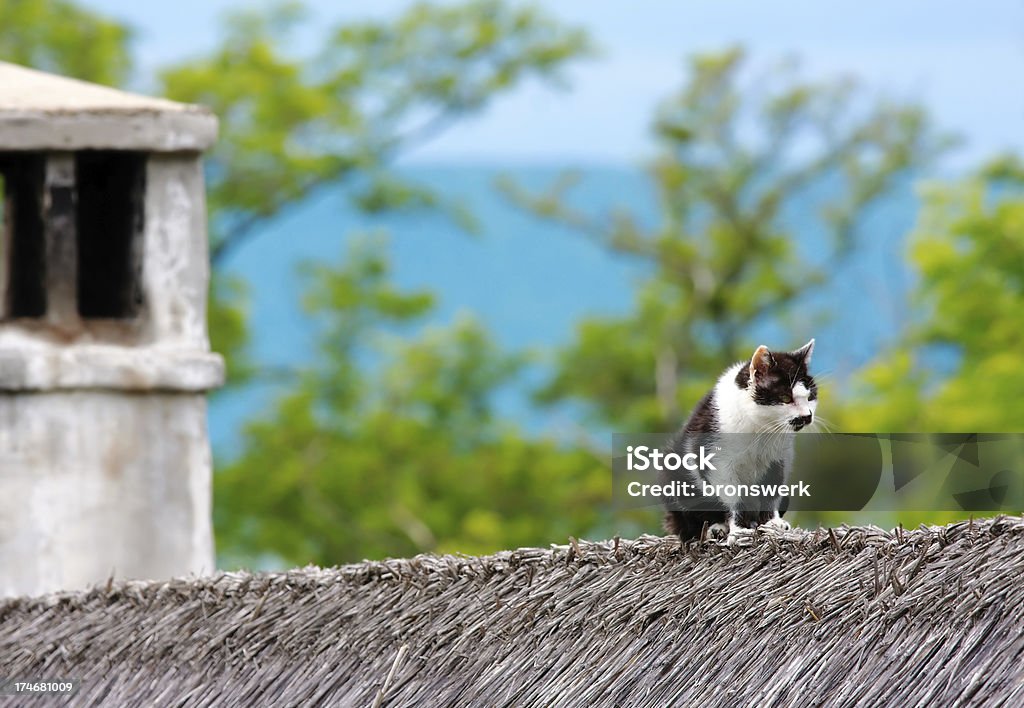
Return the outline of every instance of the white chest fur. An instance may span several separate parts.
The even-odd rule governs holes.
[[[790,469],[794,454],[793,433],[782,426],[778,411],[774,407],[757,405],[748,391],[738,388],[735,382],[737,374],[746,364],[740,363],[729,368],[719,379],[714,389],[713,402],[716,412],[719,433],[716,437],[720,448],[716,458],[716,470],[707,470],[704,475],[711,484],[756,484],[762,482],[771,465],[782,462],[784,472]]]

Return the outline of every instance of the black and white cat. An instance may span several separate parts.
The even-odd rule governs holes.
[[[814,339],[792,352],[773,352],[763,345],[757,348],[750,360],[733,365],[722,374],[713,389],[698,403],[684,426],[674,437],[666,450],[682,455],[704,446],[716,448],[715,468],[681,473],[699,489],[702,480],[711,485],[752,485],[785,484],[793,463],[794,447],[793,433],[813,423],[817,404],[817,385],[808,370],[814,346]],[[712,536],[728,534],[729,543],[763,523],[787,530],[790,524],[782,519],[788,505],[788,497],[760,498],[747,497],[701,496],[673,499],[668,505],[665,528],[685,540],[699,538],[706,524]]]

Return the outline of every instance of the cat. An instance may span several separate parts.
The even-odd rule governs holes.
[[[700,496],[701,481],[711,485],[740,484],[754,485],[785,484],[793,464],[794,446],[793,434],[814,422],[818,395],[817,384],[808,371],[815,342],[812,338],[806,345],[792,352],[775,352],[762,345],[755,350],[750,360],[734,364],[721,375],[713,389],[702,398],[678,433],[672,438],[666,450],[682,455],[697,450],[700,445],[717,449],[714,469],[674,472],[678,481],[689,481],[698,491],[695,497],[677,497],[668,503],[665,528],[685,541],[704,537],[705,525],[712,536],[725,536],[730,545],[762,523],[785,531],[791,527],[782,517],[788,506],[788,497],[744,497]]]

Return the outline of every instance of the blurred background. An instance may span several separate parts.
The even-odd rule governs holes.
[[[616,512],[611,506],[610,434],[674,430],[727,364],[748,357],[757,344],[793,349],[815,336],[822,419],[829,430],[885,432],[1016,432],[1024,415],[1024,131],[1024,5],[1018,2],[817,3],[516,1],[411,2],[258,4],[216,0],[141,3],[124,0],[5,0],[0,6],[0,59],[208,107],[220,117],[220,139],[207,158],[212,263],[211,338],[228,360],[230,383],[209,404],[215,457],[215,526],[220,566],[274,568],[436,552],[484,553],[510,547],[661,531],[655,510]],[[958,515],[915,509],[802,515],[796,523],[940,523]]]

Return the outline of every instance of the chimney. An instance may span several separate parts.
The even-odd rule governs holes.
[[[0,184],[2,223],[0,238],[0,597],[82,588],[116,578],[160,578],[212,571],[211,460],[206,422],[206,392],[223,384],[223,359],[209,351],[206,317],[209,270],[202,153],[216,138],[216,119],[203,108],[140,96],[0,62]]]

